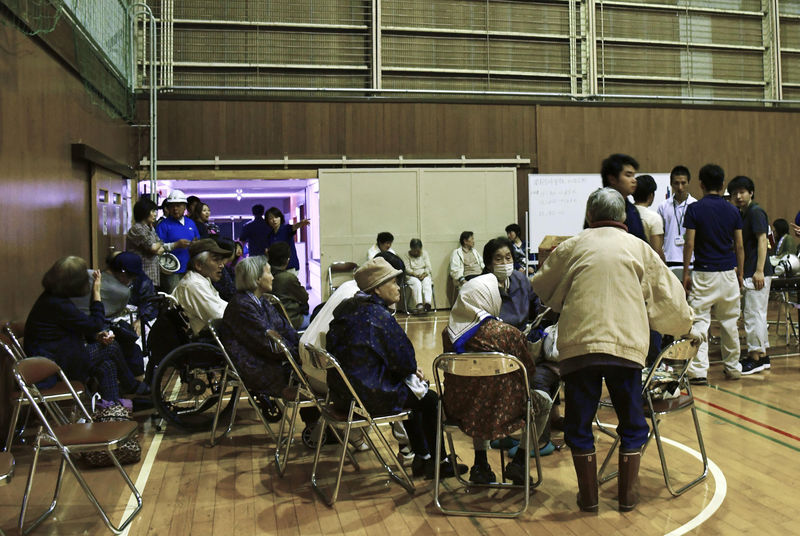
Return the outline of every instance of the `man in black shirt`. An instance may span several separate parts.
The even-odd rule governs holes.
[[[769,224],[766,212],[753,200],[754,192],[754,182],[746,176],[737,176],[729,182],[728,189],[733,203],[741,211],[743,219],[742,233],[745,257],[744,256],[743,284],[744,308],[743,313],[748,355],[742,362],[742,375],[747,375],[762,371],[770,368],[770,358],[765,354],[769,345],[768,340],[767,307],[773,268],[767,256]]]

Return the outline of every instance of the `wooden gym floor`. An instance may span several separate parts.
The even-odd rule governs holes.
[[[724,380],[720,365],[711,365],[710,386],[694,388],[704,440],[711,463],[708,479],[676,499],[666,490],[655,444],[644,453],[640,475],[642,501],[634,512],[623,514],[616,511],[616,480],[600,488],[600,513],[580,513],[574,503],[577,486],[568,448],[543,458],[544,483],[532,494],[529,510],[518,519],[471,518],[440,515],[433,504],[432,481],[416,480],[417,490],[413,497],[387,479],[368,452],[357,454],[363,462],[360,476],[346,465],[340,497],[334,508],[329,508],[317,498],[309,482],[312,453],[298,441],[284,479],[276,475],[272,446],[249,409],[242,409],[231,437],[213,449],[205,446],[209,433],[186,434],[172,428],[158,433],[146,418],[141,425],[142,462],[126,468],[143,495],[144,507],[126,533],[136,535],[365,534],[538,534],[542,535],[673,534],[791,534],[797,531],[795,513],[800,505],[800,494],[795,488],[800,472],[800,399],[797,395],[800,378],[800,355],[795,340],[787,347],[783,335],[775,337],[775,326],[770,326],[772,369],[734,382]],[[69,472],[57,511],[34,534],[104,534],[109,533]],[[701,468],[689,412],[663,420],[662,433],[669,441],[666,450],[674,480],[687,480]],[[398,318],[414,343],[420,365],[429,372],[433,358],[441,351],[441,332],[447,321],[446,311],[422,317]],[[16,474],[10,485],[0,489],[0,528],[13,535],[31,458],[30,446],[15,444]],[[112,520],[121,519],[130,499],[114,470],[96,469],[83,472],[113,513]],[[56,458],[50,453],[40,463],[29,518],[46,508],[54,481]],[[461,437],[456,445],[463,462],[472,465],[471,443]],[[612,444],[607,435],[596,433],[599,461]],[[490,450],[490,463],[497,474],[500,469],[499,452]],[[454,500],[465,505],[483,497],[461,494]],[[614,423],[615,415],[610,410],[599,415],[602,422]],[[510,504],[520,496],[512,495],[495,504]],[[322,475],[333,473],[332,463],[324,463]],[[330,461],[332,450],[322,449]]]

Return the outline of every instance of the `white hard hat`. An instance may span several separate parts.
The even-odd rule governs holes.
[[[180,190],[176,190],[171,191],[171,192],[164,202],[165,204],[176,203],[182,203],[186,204],[188,202],[186,197],[184,193]]]

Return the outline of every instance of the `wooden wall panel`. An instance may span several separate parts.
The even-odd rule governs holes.
[[[88,258],[90,250],[89,176],[87,163],[72,161],[71,143],[83,142],[121,162],[132,163],[131,128],[123,122],[111,119],[93,103],[80,80],[38,42],[6,24],[0,24],[0,197],[2,204],[0,223],[3,238],[0,242],[0,256],[3,260],[0,282],[0,319],[11,318],[24,320],[33,302],[41,291],[40,282],[43,272],[59,257],[73,253]]]
[[[190,159],[268,157],[288,155],[292,157],[394,157],[398,155],[437,158],[465,156],[507,158],[518,154],[532,160],[531,168],[543,173],[599,171],[601,159],[613,152],[626,152],[636,157],[645,171],[664,172],[681,162],[695,173],[709,161],[722,165],[729,177],[745,173],[756,181],[756,198],[766,209],[771,219],[792,217],[800,207],[800,183],[792,176],[800,167],[800,152],[791,149],[791,142],[800,138],[800,114],[791,111],[658,108],[591,105],[473,104],[389,102],[279,102],[162,100],[159,106],[159,156],[164,159]],[[697,179],[691,182],[691,191],[696,196],[701,193]],[[519,196],[523,205],[527,196]]]
[[[756,200],[766,209],[771,221],[781,217],[792,220],[800,207],[800,182],[795,175],[800,169],[800,153],[793,146],[800,138],[800,116],[797,112],[758,110],[726,110],[613,107],[542,106],[538,110],[538,164],[540,173],[568,172],[574,173],[599,171],[601,159],[614,152],[622,152],[632,155],[638,160],[643,171],[668,172],[677,164],[686,165],[694,175],[689,188],[693,195],[700,196],[700,186],[696,176],[702,165],[712,162],[724,167],[727,180],[737,175],[747,175],[756,182]]]
[[[470,157],[532,157],[535,146],[535,108],[529,106],[431,103],[344,103],[162,100],[159,105],[159,158],[164,159],[207,159],[219,154],[220,158],[290,157],[390,157],[405,156],[451,158],[463,155]]]

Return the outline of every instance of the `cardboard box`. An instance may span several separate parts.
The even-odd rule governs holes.
[[[541,267],[549,255],[557,246],[571,237],[572,236],[564,236],[546,235],[540,244],[538,250],[538,257],[537,255],[538,266]]]

